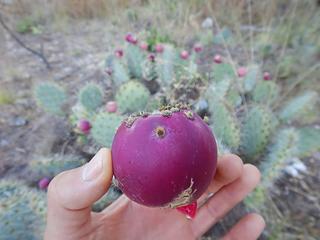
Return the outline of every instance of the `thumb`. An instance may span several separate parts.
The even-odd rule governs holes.
[[[112,181],[112,168],[111,153],[109,149],[103,148],[98,152],[90,162],[78,168],[63,172],[55,177],[50,183],[48,190],[48,202],[47,223],[45,235],[45,240],[56,239],[76,239],[80,239],[80,235],[84,235],[89,234],[91,227],[91,205],[106,193]]]

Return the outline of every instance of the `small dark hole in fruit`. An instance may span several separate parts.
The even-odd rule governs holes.
[[[163,138],[165,135],[165,129],[162,127],[157,127],[155,130],[156,134],[159,138]]]

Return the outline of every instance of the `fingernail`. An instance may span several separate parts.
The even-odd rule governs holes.
[[[90,181],[94,179],[100,175],[102,171],[103,167],[103,159],[104,155],[102,150],[98,150],[100,151],[94,156],[92,160],[85,165],[82,174],[82,179],[85,181]]]

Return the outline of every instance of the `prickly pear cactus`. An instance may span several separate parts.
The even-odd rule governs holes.
[[[245,92],[251,92],[254,88],[259,79],[261,79],[261,73],[259,68],[257,65],[253,65],[248,68],[248,71],[246,75],[243,80],[243,88]]]
[[[116,87],[118,87],[122,84],[130,80],[129,74],[124,64],[120,59],[114,59],[110,68],[112,72],[111,74],[113,82],[114,83]]]
[[[215,99],[223,100],[225,97],[231,85],[231,79],[227,78],[222,81],[220,81],[216,82],[216,81],[210,83],[207,90],[206,89],[205,96],[207,100],[214,103]]]
[[[311,127],[304,127],[300,129],[298,129],[299,138],[299,142],[297,146],[298,150],[298,156],[301,157],[306,157],[311,155],[316,152],[320,151],[320,130],[319,128]]]
[[[252,93],[252,97],[254,102],[266,104],[266,103],[270,105],[271,104],[278,98],[280,90],[278,85],[275,83],[271,81],[262,81],[257,84]]]
[[[316,119],[318,113],[315,111],[317,103],[318,103],[319,96],[318,96],[317,92],[312,91],[308,91],[288,101],[285,106],[281,109],[279,115],[281,120],[288,123],[296,121],[302,123],[310,123]]]
[[[219,64],[214,64],[213,67],[212,75],[214,80],[217,81],[221,81],[227,78],[232,79],[236,77],[235,72],[231,64],[227,63],[221,63]]]
[[[145,108],[149,100],[150,94],[149,90],[141,83],[136,81],[130,81],[120,86],[120,87],[117,92],[115,97],[119,107],[119,111],[122,113],[132,113],[138,111],[143,111]]]
[[[1,191],[0,200],[0,239],[3,240],[17,240],[21,239],[32,240],[42,239],[45,225],[46,195],[42,192],[33,190],[25,186],[20,182],[15,182],[7,180],[0,180],[0,193]]]
[[[296,156],[297,150],[297,146],[299,138],[297,131],[293,128],[281,129],[276,135],[274,143],[270,146],[269,153],[266,157],[262,162],[260,168],[262,172],[262,185],[266,186],[266,188],[272,185],[273,182],[280,177],[283,169],[286,164],[290,158]]]
[[[211,112],[212,116],[211,115],[212,122],[211,127],[215,135],[222,143],[228,147],[235,149],[237,149],[240,143],[240,133],[239,126],[237,122],[237,120],[234,116],[232,111],[230,111],[224,103],[220,101],[215,102],[209,106],[209,111]]]
[[[126,50],[127,64],[129,71],[131,77],[134,78],[138,79],[142,79],[143,75],[142,74],[142,64],[144,60],[145,57],[143,53],[140,48],[136,45],[132,44],[129,44]]]
[[[177,58],[177,54],[176,51],[173,46],[169,45],[165,45],[164,47],[164,51],[158,55],[156,59],[157,65],[157,74],[159,78],[161,83],[165,86],[169,86],[175,79],[175,62]]]
[[[243,156],[248,160],[252,161],[256,159],[264,151],[266,147],[273,129],[273,125],[272,120],[273,120],[271,111],[267,110],[267,109],[257,105],[252,107],[249,111],[244,118],[242,122],[243,122],[241,129],[241,136],[240,151]]]
[[[254,190],[248,197],[245,201],[245,203],[248,207],[261,210],[264,209],[264,205],[268,198],[268,190],[281,175],[284,168],[287,163],[290,159],[296,155],[299,138],[298,134],[296,130],[292,128],[286,128],[288,129],[283,129],[274,136],[274,142],[270,146],[267,154],[263,160],[261,164],[260,168],[262,175],[262,179],[259,187]]]
[[[112,143],[114,135],[123,118],[120,116],[116,114],[112,113],[105,113],[104,112],[97,114],[97,115],[93,122],[91,132],[92,137],[96,142],[102,146],[106,147],[110,147]]]
[[[33,181],[37,181],[43,177],[52,178],[61,172],[78,167],[84,164],[85,162],[84,160],[79,158],[79,157],[71,155],[54,155],[56,156],[48,157],[43,157],[37,160],[34,160],[29,163],[28,168],[30,172],[30,177]]]
[[[101,89],[98,85],[94,84],[90,83],[92,84],[88,84],[81,89],[79,95],[79,101],[80,103],[87,111],[92,112],[96,111],[98,107],[102,105],[103,99],[103,93]]]
[[[35,87],[35,98],[38,105],[46,111],[53,114],[62,115],[64,114],[62,108],[65,103],[66,103],[67,97],[65,91],[59,86],[53,83],[47,82],[45,82],[40,84]]]

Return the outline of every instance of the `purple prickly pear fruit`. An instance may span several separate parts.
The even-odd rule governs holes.
[[[107,101],[106,107],[106,111],[110,113],[113,113],[117,111],[117,103],[114,101],[109,101],[108,103]]]
[[[121,58],[123,55],[124,54],[122,49],[118,49],[115,51],[115,55],[119,58]]]
[[[221,55],[218,54],[214,56],[214,62],[218,64],[222,63],[222,59]]]
[[[237,70],[238,77],[244,77],[247,73],[247,69],[244,67],[239,67]]]
[[[155,49],[156,52],[158,53],[162,53],[164,50],[164,46],[161,44],[156,44]]]
[[[181,51],[180,56],[183,60],[187,60],[189,56],[189,54],[186,50],[182,50],[184,51]]]
[[[112,150],[113,172],[119,187],[130,199],[140,204],[151,207],[166,207],[175,208],[184,206],[188,206],[196,201],[205,191],[212,180],[216,170],[217,160],[217,147],[215,139],[209,127],[196,113],[185,107],[184,106],[167,106],[160,111],[149,115],[143,113],[132,115],[123,122],[118,129],[114,138],[112,146]]]
[[[202,51],[203,49],[202,45],[200,43],[196,43],[193,48],[196,53],[198,53]]]
[[[263,75],[263,79],[266,80],[266,81],[271,80],[271,76],[269,72],[264,72]]]
[[[80,120],[79,119],[77,126],[78,129],[84,134],[89,134],[91,127],[91,125],[89,121],[84,119]]]
[[[125,36],[125,40],[129,43],[133,44],[137,44],[138,41],[136,37],[130,33],[129,33]]]
[[[146,51],[148,48],[148,44],[146,42],[142,42],[141,41],[140,46],[141,49]]]
[[[150,55],[149,53],[148,59],[152,62],[156,61],[155,60],[155,54],[151,53]]]
[[[41,179],[40,179],[38,183],[38,187],[43,190],[47,189],[48,186],[50,182],[50,179],[46,177],[45,177]]]

